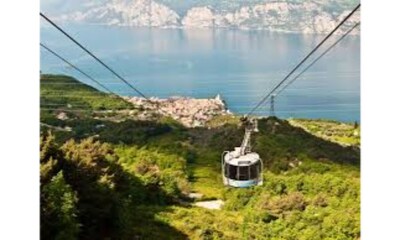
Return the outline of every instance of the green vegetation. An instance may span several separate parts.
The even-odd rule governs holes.
[[[224,187],[221,181],[220,168],[220,156],[222,151],[232,149],[242,141],[243,129],[235,118],[230,119],[216,118],[205,128],[186,129],[172,119],[165,118],[154,121],[139,121],[134,118],[115,113],[104,114],[71,112],[68,119],[60,120],[55,117],[60,111],[46,111],[42,116],[41,148],[41,234],[44,239],[233,239],[360,239],[360,178],[359,169],[360,155],[359,148],[337,144],[333,140],[341,132],[336,129],[340,123],[331,123],[324,121],[308,121],[307,126],[316,125],[325,131],[333,127],[331,138],[321,138],[316,133],[301,127],[295,127],[288,121],[275,118],[261,119],[259,123],[260,132],[253,137],[253,149],[259,153],[264,162],[264,185],[247,189],[236,189]],[[222,210],[209,210],[193,206],[193,202],[208,199],[222,199],[225,203]],[[200,199],[191,199],[187,196],[191,192],[204,194]],[[51,76],[54,81],[61,80],[65,77]],[[46,97],[47,92],[42,91],[42,99]],[[70,89],[59,95],[72,93]],[[89,94],[97,94],[92,88]],[[63,131],[67,126],[71,131]]]
[[[206,123],[206,127],[216,128],[224,125],[239,125],[240,123],[240,117],[236,116],[224,115],[220,115],[213,117],[211,120]]]
[[[51,75],[43,74],[40,81],[41,105],[42,109],[67,108],[89,110],[110,110],[133,109],[133,105],[116,96],[111,95],[98,91],[92,87],[82,84],[77,80],[69,76],[57,75]]]
[[[353,124],[343,123],[331,120],[321,120],[299,119],[290,119],[289,121],[293,126],[297,126],[302,128],[308,132],[318,137],[334,142],[344,145],[351,146],[360,146],[360,125],[356,122]]]

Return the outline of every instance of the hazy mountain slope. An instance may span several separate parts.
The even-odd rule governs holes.
[[[216,10],[225,11],[232,11],[241,7],[246,6],[252,6],[260,4],[276,2],[301,3],[308,3],[312,2],[320,4],[324,6],[327,10],[340,12],[351,9],[360,2],[357,0],[307,0],[291,0],[287,1],[283,0],[187,0],[183,1],[179,0],[158,0],[158,2],[163,4],[173,9],[179,13],[184,13],[190,9],[190,8],[202,6],[210,6]]]
[[[292,3],[281,1],[242,7],[236,10],[227,12],[223,11],[217,11],[210,7],[198,7],[190,9],[182,20],[183,27],[224,27],[244,29],[266,29],[276,31],[282,31],[308,33],[327,33],[337,25],[338,21],[344,18],[348,11],[344,11],[338,17],[336,12],[330,12],[325,10],[323,5],[314,2]],[[352,25],[359,20],[359,14],[350,21],[347,25]]]
[[[62,15],[61,19],[68,21],[103,24],[109,25],[132,26],[147,26],[158,27],[175,26],[179,24],[179,15],[174,11],[163,5],[151,0],[114,0],[102,5],[91,8],[87,9],[89,10],[75,12],[70,14]]]
[[[297,32],[304,33],[325,33],[330,31],[357,3],[352,0],[318,1],[288,1],[284,0],[270,1],[250,1],[246,0],[226,1],[195,1],[181,2],[173,0],[161,0],[157,1],[149,0],[114,0],[102,5],[97,4],[92,7],[88,7],[83,10],[70,13],[59,16],[57,19],[72,22],[126,26],[174,27],[195,28],[226,28],[249,29],[265,29],[275,31]],[[358,12],[347,25],[352,25],[359,20]]]

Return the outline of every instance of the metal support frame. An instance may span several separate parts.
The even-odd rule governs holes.
[[[240,154],[241,156],[248,152],[251,152],[251,136],[252,132],[258,132],[258,125],[257,120],[253,118],[249,119],[247,118],[245,118],[242,120],[245,126],[245,133],[244,138],[242,142],[240,150]]]

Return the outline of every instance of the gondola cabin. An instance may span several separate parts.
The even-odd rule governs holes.
[[[262,185],[263,181],[262,176],[262,162],[258,154],[253,152],[249,152],[243,155],[240,154],[240,147],[236,147],[234,151],[227,151],[223,153],[222,159],[223,181],[224,185],[233,187],[244,188],[253,186]]]

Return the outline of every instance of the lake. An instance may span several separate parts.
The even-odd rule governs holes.
[[[262,31],[250,31],[223,29],[196,29],[190,30],[172,29],[137,28],[93,25],[61,25],[64,29],[135,86],[148,96],[155,96],[163,98],[171,96],[187,96],[199,98],[209,98],[220,94],[232,112],[244,115],[299,62],[325,36],[281,33]],[[349,122],[360,121],[360,36],[347,36],[344,40],[296,81],[275,98],[275,114],[282,118],[317,118],[332,119]],[[105,85],[121,95],[137,95],[110,73],[56,30],[43,22],[41,30],[41,42],[45,44],[101,82]],[[99,88],[83,76],[41,48],[41,72],[46,73],[58,73],[70,75],[94,87]],[[269,104],[265,104],[255,114],[260,115],[269,115]]]

